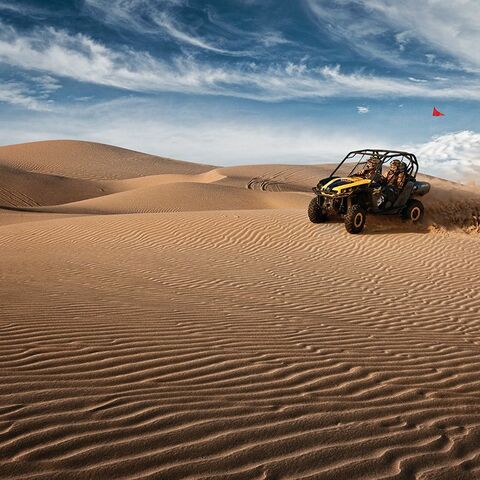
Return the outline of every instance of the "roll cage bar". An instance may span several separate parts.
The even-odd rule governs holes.
[[[368,156],[377,156],[380,160],[379,170],[381,170],[381,166],[396,157],[402,157],[401,160],[407,160],[407,164],[406,173],[412,177],[415,178],[418,172],[418,162],[416,156],[413,154],[408,152],[391,150],[373,149],[366,149],[362,150],[352,151],[346,155],[344,159],[339,163],[330,176],[332,178],[335,174],[346,161],[353,158],[357,155],[361,155],[360,160],[356,163],[352,169],[352,173],[360,163]]]

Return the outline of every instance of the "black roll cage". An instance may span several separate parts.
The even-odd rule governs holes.
[[[337,166],[329,177],[334,177],[336,173],[345,162],[357,155],[361,155],[360,159],[354,166],[351,171],[351,174],[361,162],[367,157],[376,156],[380,159],[380,163],[377,169],[377,174],[380,172],[383,165],[395,157],[402,157],[402,162],[405,158],[407,164],[406,173],[415,179],[418,172],[418,162],[416,156],[412,153],[401,151],[378,149],[365,149],[363,150],[351,151]]]

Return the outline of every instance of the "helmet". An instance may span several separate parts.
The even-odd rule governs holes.
[[[395,159],[391,162],[390,166],[390,170],[393,172],[401,171],[400,168],[400,167],[402,163],[400,160],[396,159]]]
[[[366,166],[372,168],[376,168],[380,162],[380,158],[376,155],[372,155],[368,160]]]

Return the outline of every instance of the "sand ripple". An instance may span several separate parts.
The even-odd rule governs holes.
[[[454,233],[435,235],[418,232],[382,233],[353,237],[345,233],[342,224],[311,225],[299,209],[116,215],[55,219],[2,226],[2,304],[0,308],[0,477],[11,479],[91,478],[140,479],[315,479],[390,478],[400,479],[477,478],[480,474],[480,335],[479,245],[477,237]]]

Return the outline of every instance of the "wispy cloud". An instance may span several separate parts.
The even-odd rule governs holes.
[[[290,40],[286,39],[284,35],[277,31],[264,31],[260,32],[250,33],[251,36],[257,41],[268,47],[291,44],[294,43]]]
[[[357,106],[357,113],[360,114],[365,114],[369,113],[370,110],[369,107],[365,106]]]
[[[320,22],[329,22],[335,26],[335,32],[359,50],[367,51],[385,58],[385,53],[394,54],[385,41],[386,36],[393,35],[400,52],[406,51],[413,38],[431,50],[427,55],[437,52],[449,55],[466,69],[478,69],[480,65],[480,51],[478,47],[480,40],[480,31],[478,27],[478,18],[480,18],[480,2],[476,0],[425,0],[421,2],[417,0],[343,0],[339,3],[328,0],[304,0],[310,10]],[[406,56],[393,58],[405,60]]]
[[[398,47],[400,51],[404,51],[410,40],[410,33],[407,29],[407,31],[403,31],[396,34],[395,37]]]
[[[161,0],[157,3],[146,0],[85,0],[86,9],[102,16],[104,22],[122,27],[128,30],[135,30],[142,33],[152,35],[166,35],[184,45],[221,54],[235,54],[237,53],[216,45],[198,33],[195,28],[178,22],[173,12],[173,8],[183,6],[187,3],[183,0]]]
[[[427,43],[433,48],[449,54],[464,64],[475,67],[480,67],[480,53],[478,46],[480,39],[480,31],[478,27],[478,18],[480,18],[480,3],[476,0],[428,0],[421,2],[414,0],[362,0],[363,5],[386,21],[390,27],[396,28],[400,27],[407,28],[412,36]]]
[[[261,45],[268,49],[272,47],[292,45],[293,47],[297,43],[285,37],[284,33],[274,26],[271,14],[267,22],[249,20],[250,29],[241,28],[232,23],[224,20],[218,14],[211,6],[206,6],[205,11],[209,24],[224,38],[228,36],[239,44],[243,40],[248,45],[248,49],[251,56],[256,56],[259,52],[258,46]],[[258,0],[244,0],[240,3],[257,7],[265,3]]]
[[[0,102],[22,107],[29,110],[40,111],[47,111],[51,110],[51,106],[47,99],[48,95],[40,94],[26,84],[19,82],[3,82],[0,86]]]
[[[0,11],[4,11],[22,15],[36,15],[45,14],[46,11],[42,9],[29,5],[23,5],[17,2],[15,3],[8,1],[0,0]]]
[[[156,14],[165,10],[170,7],[183,4],[185,0],[161,0],[152,3],[150,0],[83,0],[85,10],[90,12],[105,23],[121,26],[127,29],[133,29],[147,33],[155,33],[155,27],[150,18],[152,14]]]
[[[247,57],[255,58],[263,56],[267,50],[278,46],[293,45],[292,41],[286,38],[282,32],[269,25],[264,25],[262,21],[250,20],[250,29],[240,28],[231,21],[227,21],[219,15],[214,7],[209,4],[200,4],[196,7],[186,0],[85,0],[84,9],[98,19],[99,18],[106,24],[120,28],[127,32],[134,32],[157,38],[168,38],[175,43],[178,48],[194,51],[203,51],[226,56]],[[255,7],[256,2],[242,2]],[[193,11],[195,15],[195,21],[191,21]]]
[[[424,79],[420,79],[413,77],[408,77],[408,80],[412,81],[410,82],[421,83],[428,83],[428,81]],[[440,80],[442,79],[438,78],[436,79],[440,79]]]
[[[65,77],[84,82],[110,86],[140,92],[181,92],[185,93],[226,95],[270,101],[300,98],[357,97],[376,98],[394,95],[406,97],[431,97],[480,99],[480,85],[476,81],[459,80],[453,87],[450,81],[438,80],[426,82],[413,82],[407,79],[377,76],[361,72],[344,73],[340,66],[308,67],[305,63],[296,64],[291,62],[262,66],[240,63],[217,64],[199,63],[190,56],[178,56],[169,61],[154,58],[149,53],[135,51],[130,48],[112,49],[84,34],[72,35],[65,31],[52,28],[36,29],[27,34],[21,33],[0,23],[0,62],[28,70],[35,70],[56,77]]]
[[[213,52],[226,54],[233,53],[221,48],[212,45],[207,41],[201,37],[192,35],[186,32],[179,27],[171,16],[164,12],[157,14],[153,17],[156,24],[160,27],[173,38],[185,44]]]
[[[61,89],[62,87],[61,83],[57,79],[52,77],[49,75],[43,75],[36,77],[32,77],[31,80],[36,86],[37,93],[43,98],[49,98],[51,94]]]

